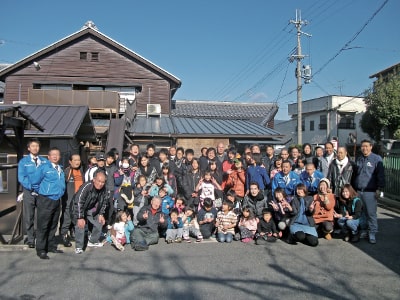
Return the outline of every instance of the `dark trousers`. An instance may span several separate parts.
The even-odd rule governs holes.
[[[60,235],[64,236],[68,234],[68,231],[72,230],[73,227],[74,229],[74,226],[72,222],[72,205],[74,205],[72,201],[73,200],[73,196],[69,197],[70,196],[67,197],[62,199],[62,211],[60,221],[61,226],[60,227]]]
[[[27,242],[30,243],[34,243],[35,239],[35,231],[34,224],[35,220],[36,200],[36,196],[33,196],[30,191],[24,188],[23,191],[23,218],[27,236]]]
[[[57,245],[55,235],[57,228],[60,212],[60,200],[54,200],[50,199],[40,194],[37,198],[37,222],[36,245],[36,249],[37,253],[47,252],[50,250],[57,249]]]

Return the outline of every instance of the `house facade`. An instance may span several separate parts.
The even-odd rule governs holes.
[[[362,139],[368,138],[367,134],[363,132],[359,125],[362,115],[366,111],[366,107],[362,97],[340,96],[332,95],[314,99],[307,100],[302,102],[302,119],[303,123],[302,128],[302,138],[304,142],[308,142],[312,144],[324,144],[326,141],[337,140],[339,146],[351,145],[355,143],[359,143]],[[283,134],[294,143],[297,141],[297,103],[288,104],[288,112],[291,116],[290,120],[276,124],[275,129]]]

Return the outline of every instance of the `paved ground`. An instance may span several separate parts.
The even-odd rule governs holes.
[[[108,245],[99,249],[90,249],[82,255],[76,255],[70,247],[64,254],[50,254],[50,260],[44,261],[39,259],[33,251],[22,246],[0,247],[0,299],[184,299],[347,299],[400,299],[400,214],[379,207],[379,223],[381,231],[376,245],[370,245],[365,239],[356,244],[346,243],[338,239],[328,241],[321,239],[319,247],[313,248],[300,244],[292,246],[281,241],[267,246],[246,245],[236,241],[231,244],[221,244],[214,242],[168,245],[163,241],[144,252],[134,252],[128,246],[124,252],[119,252]]]

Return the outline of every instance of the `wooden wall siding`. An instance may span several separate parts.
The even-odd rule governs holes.
[[[8,76],[6,80],[5,103],[10,103],[19,99],[19,88],[21,84],[20,101],[26,101],[28,94],[28,89],[33,87],[33,83],[92,83],[105,84],[109,85],[113,83],[119,84],[142,85],[142,93],[136,96],[138,113],[146,113],[146,105],[149,101],[149,92],[150,94],[150,103],[156,103],[161,104],[163,113],[170,113],[170,83],[157,72],[144,65],[139,61],[133,59],[117,49],[92,36],[86,36],[79,40],[62,48],[56,49],[47,56],[37,60],[41,64],[41,69],[37,72],[31,63],[20,69]],[[91,61],[90,56],[91,52],[99,52],[99,61]],[[80,52],[88,52],[88,61],[80,61]]]

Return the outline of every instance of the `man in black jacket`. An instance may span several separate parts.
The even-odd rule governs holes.
[[[104,245],[98,241],[102,232],[102,228],[105,223],[104,215],[107,205],[107,200],[108,200],[106,188],[105,189],[106,176],[104,172],[100,171],[95,174],[95,175],[92,181],[83,184],[74,196],[74,206],[75,232],[75,236],[76,244],[75,253],[80,254],[83,252],[85,229],[86,222],[92,223],[93,227],[91,234],[88,241],[88,247],[101,247]]]

